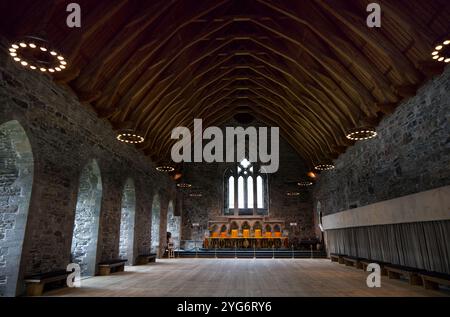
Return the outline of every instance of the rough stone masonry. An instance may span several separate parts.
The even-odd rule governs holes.
[[[2,41],[0,57],[0,125],[15,119],[24,130],[31,146],[34,163],[34,177],[20,264],[20,277],[33,273],[64,269],[71,260],[71,245],[81,172],[86,165],[94,159],[98,162],[102,181],[102,195],[98,237],[97,262],[119,257],[119,242],[121,202],[126,179],[132,178],[136,188],[136,218],[134,232],[134,244],[135,254],[150,252],[151,242],[151,207],[154,194],[161,196],[161,219],[166,218],[167,205],[170,200],[175,200],[176,191],[173,182],[165,175],[156,171],[153,163],[134,147],[123,144],[116,140],[116,134],[109,123],[98,118],[88,105],[81,104],[71,91],[55,84],[49,76],[26,70],[15,65],[5,53],[7,49]],[[8,228],[14,227],[11,215],[15,207],[3,198],[0,201],[0,237],[8,235]],[[2,184],[12,182],[17,172],[8,162],[9,158],[1,158],[2,166],[6,164],[9,176],[1,180]],[[161,245],[165,243],[166,223],[161,223],[160,238]],[[1,186],[2,196],[5,189],[20,191],[16,186]],[[0,252],[0,266],[5,262],[5,252],[4,248]],[[6,279],[4,275],[0,274],[0,283]],[[0,293],[9,287],[0,287]],[[13,289],[9,294],[16,293]]]

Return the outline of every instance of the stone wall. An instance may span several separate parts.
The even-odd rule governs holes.
[[[121,212],[120,230],[119,251],[119,257],[128,260],[127,264],[134,264],[134,235],[135,223],[136,199],[134,183],[131,179],[128,179],[123,190]]]
[[[80,265],[82,276],[91,276],[95,274],[95,266],[97,255],[97,247],[99,227],[102,193],[102,181],[99,167],[95,160],[94,160],[83,169],[80,179],[75,215],[75,221],[71,247],[72,257],[71,261]]]
[[[0,125],[0,296],[11,296],[15,295],[16,285],[19,272],[20,260],[27,217],[29,208],[33,179],[34,161],[30,144],[25,132],[18,122],[14,120]]]
[[[151,241],[151,252],[153,253],[158,253],[159,243],[160,229],[159,225],[160,221],[160,208],[161,210],[160,202],[161,204],[160,199],[158,194],[155,194],[153,198],[152,207],[152,220]]]
[[[175,189],[173,183],[167,176],[156,171],[152,162],[133,146],[128,146],[117,141],[115,133],[107,121],[99,119],[89,106],[80,103],[71,91],[55,84],[49,76],[27,70],[16,65],[5,54],[6,48],[0,44],[0,124],[17,119],[29,138],[35,161],[34,180],[21,263],[21,275],[65,268],[71,259],[71,245],[80,175],[83,168],[91,159],[96,159],[100,169],[103,186],[102,193],[102,205],[100,217],[97,261],[117,258],[119,254],[119,240],[121,201],[122,193],[126,179],[131,178],[136,183],[136,209],[135,246],[140,252],[149,251],[150,246],[151,210],[153,195],[160,192],[167,196],[166,201],[175,197]]]
[[[315,235],[311,196],[309,192],[297,186],[298,180],[304,178],[307,171],[306,166],[291,146],[280,137],[280,166],[278,171],[269,175],[269,216],[278,219],[283,219],[287,227],[292,222],[296,222],[298,226],[290,229],[290,238],[299,240],[310,238]],[[183,209],[181,235],[181,240],[201,240],[208,229],[208,221],[215,217],[224,215],[224,171],[230,167],[230,163],[214,163],[185,163],[183,171],[183,181],[192,184],[192,189],[184,191],[183,200]],[[296,197],[290,197],[286,195],[286,191],[301,191],[301,195]],[[202,197],[191,197],[188,193],[201,193]],[[199,223],[200,229],[191,227],[193,223]],[[237,122],[232,122],[228,125],[238,126]],[[260,122],[255,125],[262,125]]]
[[[447,67],[445,72],[432,80],[419,89],[416,96],[400,104],[394,113],[383,119],[377,128],[378,136],[374,139],[358,142],[350,148],[336,160],[334,170],[322,173],[314,193],[315,202],[321,201],[322,211],[324,215],[333,213],[439,187],[450,184],[450,67]]]

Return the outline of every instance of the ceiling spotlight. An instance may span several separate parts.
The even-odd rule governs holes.
[[[12,44],[11,46],[13,49],[17,49],[20,47],[16,44]]]
[[[307,176],[313,179],[314,179],[318,176],[312,171],[309,171],[307,174]]]
[[[29,46],[31,48],[36,48],[36,45],[34,43],[30,43]]]
[[[294,192],[290,191],[285,193],[287,194],[285,195],[290,196],[298,196],[301,194],[298,192]]]
[[[319,164],[315,166],[315,169],[318,170],[322,171],[331,170],[335,168],[336,167],[332,164]]]
[[[42,72],[46,72],[47,69],[45,68],[40,68],[41,73]]]
[[[19,43],[19,46],[23,48],[27,47],[27,44],[26,44],[22,42],[23,43]]]
[[[348,139],[357,141],[358,140],[365,140],[373,138],[377,136],[377,133],[375,129],[370,127],[359,127],[349,131],[346,135],[347,140]]]
[[[202,197],[202,193],[190,193],[189,196],[192,197]]]

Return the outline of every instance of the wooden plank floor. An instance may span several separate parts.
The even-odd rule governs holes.
[[[371,289],[366,286],[367,272],[335,263],[325,259],[162,259],[152,264],[141,266],[127,267],[125,272],[117,273],[107,276],[99,276],[81,280],[81,288],[75,289],[66,288],[49,292],[44,295],[51,296],[165,296],[196,297],[194,296],[241,297],[272,296],[276,297],[285,296],[427,296],[449,296],[450,292],[426,290],[419,286],[410,286],[406,281],[390,280],[383,276],[381,288]]]

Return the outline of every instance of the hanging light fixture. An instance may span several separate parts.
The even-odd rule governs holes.
[[[450,63],[450,39],[445,39],[447,40],[444,40],[435,47],[433,52],[430,54],[432,55],[432,59],[437,61],[446,63]]]
[[[176,169],[174,167],[167,165],[160,165],[162,166],[157,166],[156,169],[157,171],[161,172],[165,172],[167,173],[172,172]]]
[[[192,185],[188,183],[177,183],[177,187],[184,189],[187,189],[192,187]]]
[[[365,140],[373,138],[377,136],[377,132],[376,132],[375,128],[369,127],[359,127],[351,130],[346,134],[346,138],[352,140],[356,141],[361,140]]]
[[[315,169],[321,171],[331,170],[335,168],[336,167],[332,164],[326,163],[320,163],[315,166]]]
[[[301,187],[306,187],[314,185],[312,184],[314,183],[308,180],[303,180],[305,181],[300,181],[296,184]]]
[[[132,144],[136,144],[143,143],[145,139],[144,137],[136,133],[132,130],[121,130],[117,135],[117,140],[121,141],[122,142]]]
[[[67,68],[68,64],[63,55],[56,50],[50,47],[49,43],[45,40],[41,38],[32,36],[28,36],[14,43],[9,48],[9,54],[15,62],[19,63],[24,67],[33,70],[38,70],[43,73],[47,72],[51,73],[60,72]]]

